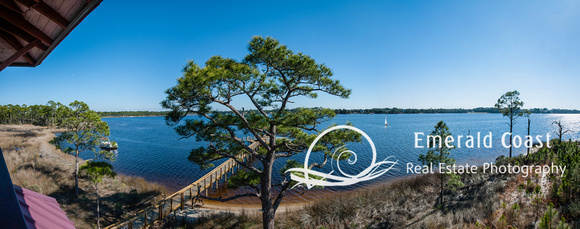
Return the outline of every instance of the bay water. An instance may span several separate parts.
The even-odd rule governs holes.
[[[394,168],[380,178],[342,189],[354,189],[407,176],[406,166],[408,162],[419,165],[418,156],[426,153],[428,149],[415,147],[415,133],[424,133],[425,136],[420,135],[419,146],[426,146],[426,135],[430,134],[437,122],[441,120],[445,122],[453,136],[463,135],[461,147],[451,150],[451,154],[459,164],[481,165],[486,162],[494,162],[499,155],[508,155],[509,150],[502,146],[502,134],[509,131],[508,119],[499,114],[477,113],[465,113],[461,114],[388,114],[389,125],[384,127],[385,114],[360,114],[338,115],[332,120],[326,123],[321,127],[349,122],[366,133],[372,140],[376,148],[376,157],[378,161],[393,156],[389,159],[398,161]],[[192,149],[208,145],[203,142],[197,142],[193,139],[181,139],[175,132],[172,126],[167,126],[163,117],[119,117],[117,118],[103,118],[109,125],[111,133],[110,139],[117,142],[119,146],[117,159],[113,164],[115,171],[121,174],[144,177],[146,180],[163,184],[173,192],[188,185],[204,175],[211,169],[202,170],[195,164],[186,159]],[[564,136],[564,139],[580,140],[580,114],[531,114],[531,135],[541,135],[545,141],[546,134],[550,134],[552,139],[556,138],[556,126],[551,122],[560,120],[570,132]],[[364,142],[347,144],[347,148],[358,154],[356,163],[350,164],[346,161],[340,161],[341,169],[348,174],[356,174],[368,167],[373,156],[369,141]],[[476,145],[478,131],[483,142],[483,136],[492,134],[492,148],[485,148],[482,142],[480,148],[465,148],[466,135],[474,135]],[[527,133],[527,118],[521,116],[514,127],[514,134],[524,137]],[[315,153],[309,158],[309,162],[320,162],[324,159],[321,153]],[[281,159],[274,164],[274,172],[280,170],[285,164],[285,160]],[[526,148],[522,146],[514,150],[513,155],[526,153]],[[290,158],[303,163],[305,154],[298,154]],[[82,153],[81,158],[86,159],[93,157],[88,153]],[[329,171],[329,165],[322,171]],[[220,161],[213,163],[218,166]],[[276,178],[281,177],[276,172]]]

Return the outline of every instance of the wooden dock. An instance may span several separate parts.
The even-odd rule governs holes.
[[[172,212],[178,210],[178,209],[183,210],[186,202],[191,201],[192,207],[199,199],[196,197],[203,193],[207,196],[209,191],[213,188],[219,186],[220,181],[225,181],[239,170],[239,166],[234,159],[230,158],[193,183],[165,198],[154,205],[140,211],[134,216],[123,220],[117,223],[105,227],[105,229],[122,229],[147,228],[154,223],[163,219]],[[251,149],[255,149],[259,146],[259,142],[255,141],[249,146]],[[240,155],[240,160],[248,160],[247,155]]]

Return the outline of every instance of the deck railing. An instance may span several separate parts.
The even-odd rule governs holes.
[[[237,171],[239,166],[234,159],[230,158],[193,183],[169,196],[160,201],[154,205],[140,211],[133,216],[111,225],[104,228],[107,229],[120,229],[147,228],[154,223],[163,219],[172,212],[178,209],[183,210],[186,202],[191,201],[192,207],[199,199],[196,197],[205,192],[206,197],[211,189],[218,186],[221,180],[227,180],[228,174],[232,175]],[[249,147],[254,150],[259,146],[259,142],[254,140],[252,144]],[[247,154],[240,155],[239,160],[247,160]]]

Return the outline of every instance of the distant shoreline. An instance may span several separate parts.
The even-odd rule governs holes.
[[[170,111],[99,111],[97,112],[101,117],[105,118],[122,117],[140,117],[159,116],[163,116],[167,115]]]
[[[146,115],[138,116],[140,115],[136,115],[134,116],[101,116],[101,118],[119,118],[136,117],[162,117],[166,115]]]
[[[479,107],[470,109],[458,108],[449,108],[451,109],[441,108],[418,109],[412,108],[398,108],[395,107],[391,108],[382,108],[360,109],[333,109],[338,114],[431,114],[454,113],[500,113],[493,107]],[[580,110],[574,109],[558,109],[536,108],[532,108],[528,110],[533,114],[580,114]]]
[[[497,114],[499,113],[491,108],[460,109],[410,109],[388,108],[375,108],[371,109],[336,109],[334,110],[336,114],[472,114]],[[137,117],[156,117],[165,116],[170,112],[166,111],[116,111],[114,112],[96,112],[103,118]],[[533,114],[580,114],[580,110],[572,109],[546,109],[534,108],[529,110]],[[229,113],[225,111],[219,111],[223,112]]]

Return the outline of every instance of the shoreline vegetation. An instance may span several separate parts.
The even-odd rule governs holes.
[[[521,155],[510,158],[499,156],[495,163],[500,166],[517,165],[545,165],[556,163],[571,166],[571,173],[561,174],[557,172],[545,173],[532,172],[529,176],[519,173],[485,173],[482,166],[478,166],[477,172],[460,174],[459,178],[464,186],[453,191],[446,189],[444,195],[445,203],[443,209],[439,204],[439,173],[415,174],[381,185],[376,185],[371,188],[337,195],[325,196],[314,202],[303,205],[299,208],[284,211],[276,215],[277,228],[502,228],[580,228],[580,173],[579,169],[580,153],[580,142],[553,140],[555,147],[534,148],[529,155]],[[163,228],[261,228],[262,220],[258,211],[247,209],[240,210],[239,206],[226,213],[207,214],[194,221],[188,221],[184,219],[169,219],[164,221]]]
[[[80,191],[78,200],[74,195],[74,167],[75,159],[73,155],[66,154],[56,148],[48,142],[55,137],[55,133],[65,131],[57,128],[28,125],[0,125],[0,143],[13,183],[24,188],[55,198],[70,220],[74,222],[76,228],[96,228],[96,208],[94,186],[89,179],[81,176],[79,185]],[[143,178],[122,175],[118,175],[114,178],[104,178],[99,188],[101,199],[101,219],[104,226],[117,222],[157,202],[169,194],[168,190],[162,185],[145,181]]]
[[[499,113],[497,109],[493,107],[481,107],[469,109],[457,108],[448,109],[444,108],[417,109],[413,108],[408,109],[392,107],[394,108],[381,108],[359,109],[334,109],[336,114],[430,114],[453,113]],[[171,111],[99,111],[97,112],[102,118],[123,117],[142,117],[165,116]],[[528,110],[533,114],[580,114],[580,110],[576,109],[557,109],[537,108],[533,108]]]

